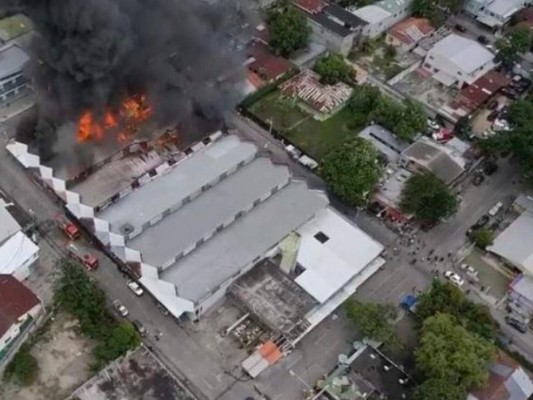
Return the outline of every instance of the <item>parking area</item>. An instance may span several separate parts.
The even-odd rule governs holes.
[[[479,280],[478,284],[481,290],[486,294],[496,299],[497,301],[504,297],[507,291],[508,286],[512,279],[510,275],[505,275],[505,271],[498,265],[497,261],[488,256],[485,255],[477,249],[475,249],[463,260],[478,271],[478,276]]]
[[[496,109],[502,109],[507,106],[511,103],[511,99],[503,95],[498,95],[492,100],[484,107],[480,109],[472,119],[472,133],[476,136],[481,138],[486,136],[488,134],[486,133],[492,126],[494,121],[493,117]],[[493,107],[496,101],[497,105],[496,107]],[[488,104],[492,107],[487,107]]]

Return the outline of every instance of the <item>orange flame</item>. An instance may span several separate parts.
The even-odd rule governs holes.
[[[140,124],[148,119],[152,112],[152,108],[147,105],[145,96],[134,96],[126,98],[120,106],[117,113],[110,109],[105,111],[103,119],[100,121],[96,119],[91,111],[85,111],[80,117],[78,122],[77,141],[82,142],[89,140],[101,140],[108,131],[116,130],[121,127],[125,129],[116,133],[116,137],[119,143],[123,143],[127,141],[128,137],[135,133]]]

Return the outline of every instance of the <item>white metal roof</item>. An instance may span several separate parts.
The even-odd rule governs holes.
[[[382,8],[375,5],[368,5],[355,10],[351,11],[356,16],[370,24],[378,23],[385,20],[391,16],[391,13]]]
[[[113,233],[121,233],[121,227],[128,224],[137,229],[159,215],[164,211],[174,206],[178,206],[186,198],[198,192],[203,186],[211,183],[227,172],[238,167],[239,163],[249,161],[255,156],[256,148],[253,144],[244,142],[235,136],[229,136],[221,139],[182,162],[175,165],[167,172],[129,194],[101,212],[98,217],[109,222]]]
[[[306,270],[294,280],[318,301],[324,303],[354,277],[358,274],[382,252],[383,246],[347,220],[331,208],[329,207],[322,211],[313,219],[301,227],[298,232],[302,237],[297,262]],[[321,232],[329,238],[323,244],[314,236]]]
[[[0,248],[0,274],[6,274],[10,275],[15,273],[19,267],[23,265],[37,254],[39,250],[38,246],[26,236],[23,232],[19,231],[5,242]]]
[[[428,55],[438,55],[447,59],[454,64],[461,70],[467,73],[471,73],[494,59],[494,54],[492,53],[483,46],[474,40],[466,38],[456,34],[450,34],[435,44],[430,51]]]
[[[6,203],[0,198],[0,244],[20,230],[20,226],[14,218],[9,212],[6,207]],[[1,257],[0,261],[2,261]]]
[[[488,250],[508,260],[518,267],[533,275],[533,249],[531,245],[531,238],[533,238],[533,212],[526,211],[496,238],[492,246],[488,247]]]

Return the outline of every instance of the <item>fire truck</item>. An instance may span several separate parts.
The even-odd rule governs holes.
[[[59,227],[67,237],[71,240],[77,240],[80,236],[80,232],[77,226],[73,223],[64,218],[60,217],[57,217],[56,220]]]
[[[93,254],[83,252],[82,250],[72,243],[67,246],[67,250],[71,258],[75,259],[77,261],[90,271],[97,269],[99,264],[99,260]]]

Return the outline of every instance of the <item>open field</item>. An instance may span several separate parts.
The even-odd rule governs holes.
[[[292,102],[281,98],[276,91],[251,106],[249,111],[257,117],[264,121],[272,121],[273,127],[277,130],[290,141],[314,158],[320,160],[328,149],[341,143],[348,137],[363,127],[353,123],[353,119],[348,109],[345,108],[326,120],[322,121],[315,120],[312,116],[306,114]]]
[[[37,359],[39,371],[36,381],[30,386],[21,388],[10,383],[1,382],[0,387],[0,398],[14,400],[41,400],[62,399],[69,395],[73,390],[87,380],[92,374],[88,366],[93,358],[91,354],[94,344],[80,333],[75,320],[67,314],[61,313],[55,315],[54,319],[49,320],[35,338],[35,343],[31,351],[32,355]]]

